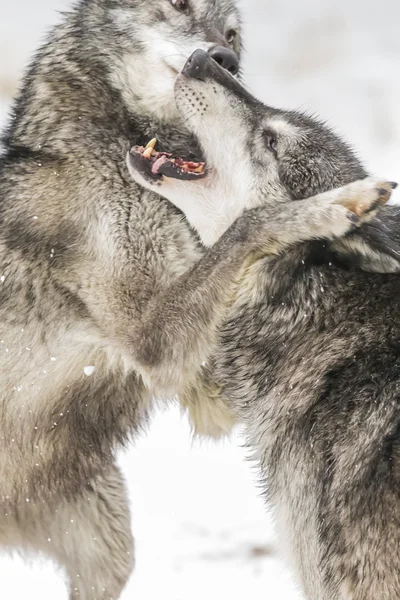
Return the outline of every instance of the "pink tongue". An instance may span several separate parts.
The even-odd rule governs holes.
[[[169,160],[166,156],[162,156],[159,158],[153,163],[152,168],[152,172],[153,174],[157,174],[159,169],[163,164]]]

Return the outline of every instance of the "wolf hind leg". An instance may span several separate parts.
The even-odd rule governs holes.
[[[64,505],[58,512],[51,526],[49,535],[56,559],[65,566],[70,581],[70,600],[118,600],[134,567],[134,545],[131,529],[129,508],[123,481],[118,469],[114,466],[111,471],[96,480],[79,500]]]
[[[25,512],[24,518],[19,524],[22,545],[41,551],[50,556],[65,570],[69,580],[70,600],[118,600],[134,567],[134,546],[131,531],[129,508],[123,480],[118,468],[112,465],[100,476],[88,483],[83,493],[71,500],[65,500],[58,504],[55,510],[41,506],[39,515]]]

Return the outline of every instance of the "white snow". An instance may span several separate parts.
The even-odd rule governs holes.
[[[95,366],[86,366],[85,368],[84,366],[84,371],[85,375],[89,377],[90,376],[94,374],[95,370]]]
[[[175,408],[157,415],[148,435],[142,437],[130,451],[119,458],[128,483],[132,506],[132,518],[136,541],[137,567],[122,599],[150,600],[161,597],[165,600],[197,600],[226,598],[230,600],[278,598],[292,600],[299,598],[288,571],[278,557],[279,546],[275,538],[271,521],[258,494],[255,472],[245,460],[246,452],[240,448],[240,434],[232,442],[218,445],[191,443],[188,425]],[[398,0],[381,0],[379,4],[362,0],[286,0],[241,0],[246,13],[246,42],[245,73],[249,87],[267,103],[284,108],[295,108],[317,113],[352,142],[371,171],[400,182],[400,80],[397,75],[400,58],[400,5]],[[12,94],[26,62],[49,25],[58,19],[57,10],[69,5],[68,0],[21,0],[13,3],[0,0],[0,122],[4,121]],[[37,558],[28,563],[17,557],[2,556],[0,560],[0,596],[6,600],[28,597],[32,600],[67,600],[67,595],[61,573],[52,565]]]

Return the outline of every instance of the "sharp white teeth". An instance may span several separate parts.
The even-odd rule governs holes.
[[[204,165],[200,165],[195,169],[194,168],[193,172],[198,173],[203,173],[205,168]]]
[[[147,159],[151,158],[153,152],[153,148],[152,147],[148,147],[143,153],[143,157],[147,158]]]
[[[157,140],[158,139],[154,138],[147,144],[146,149],[146,150],[150,148],[153,149],[155,148],[157,141]]]

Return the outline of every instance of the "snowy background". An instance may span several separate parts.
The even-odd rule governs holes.
[[[137,568],[122,599],[149,600],[161,597],[165,600],[242,599],[260,600],[270,598],[295,600],[300,598],[280,557],[271,522],[258,495],[255,474],[240,445],[240,434],[228,444],[192,444],[187,424],[174,409],[157,415],[150,431],[120,460],[128,481],[132,505],[133,524],[137,545]],[[275,106],[312,111],[327,120],[355,146],[371,171],[400,182],[400,4],[398,0],[335,0],[244,0],[247,54],[245,62],[246,79],[251,89],[266,102]],[[17,87],[24,65],[50,25],[58,20],[57,10],[68,8],[68,0],[0,0],[0,125],[4,122],[11,98]],[[0,597],[5,600],[66,600],[68,595],[61,575],[51,564],[35,559],[29,564],[16,557],[0,556]]]

